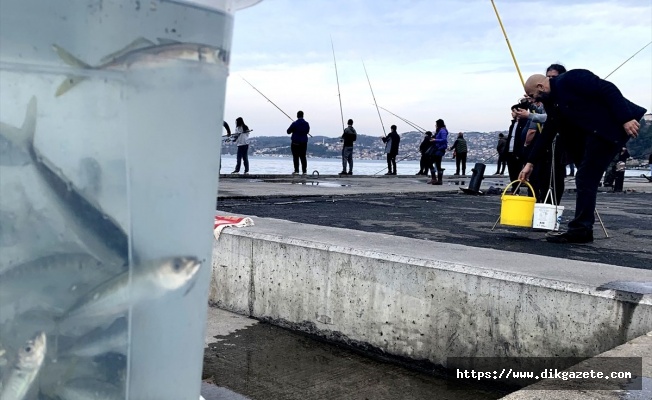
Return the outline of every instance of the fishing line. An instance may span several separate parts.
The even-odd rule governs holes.
[[[382,119],[376,100],[370,81],[366,68],[366,67],[363,60],[362,59],[363,66],[369,85],[372,95],[373,100],[376,107],[381,124],[383,135],[384,136],[386,136],[384,125]]]

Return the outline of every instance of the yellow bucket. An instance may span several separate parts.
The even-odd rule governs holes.
[[[521,182],[517,180],[510,183],[505,189],[501,198],[501,204],[500,223],[503,225],[507,225],[532,228],[534,209],[536,198],[534,194],[534,190],[528,182],[523,182],[529,187],[533,197],[506,194],[507,190],[516,183]]]

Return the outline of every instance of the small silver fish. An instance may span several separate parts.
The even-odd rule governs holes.
[[[36,129],[37,109],[36,97],[32,97],[28,105],[24,122],[21,128],[16,128],[0,122],[0,134],[14,145],[22,149],[30,156],[31,162],[23,168],[33,168],[33,173],[39,181],[39,188],[50,203],[52,211],[61,215],[67,223],[67,226],[90,254],[107,264],[123,265],[127,259],[128,247],[127,236],[124,232],[112,218],[101,211],[98,205],[81,194],[74,184],[53,167],[51,163],[40,154],[34,145],[34,137]]]
[[[64,383],[57,387],[52,394],[57,398],[63,400],[121,400],[126,398],[125,389],[117,386],[110,383],[91,378],[75,378]]]
[[[113,276],[127,270],[123,267],[106,266],[88,254],[53,254],[14,266],[10,269],[0,274],[0,323],[21,313],[37,308],[61,312],[70,307],[79,296]]]
[[[62,322],[77,321],[89,318],[114,316],[126,311],[128,307],[141,301],[159,297],[168,292],[180,288],[190,281],[199,269],[202,262],[195,257],[172,257],[148,261],[143,263],[132,266],[132,272],[127,271],[116,276],[101,284],[78,299],[58,320]]]
[[[60,46],[53,44],[53,49],[67,65],[86,70],[124,70],[136,66],[148,66],[159,65],[163,62],[174,60],[192,61],[210,64],[223,64],[228,65],[229,59],[229,53],[223,49],[208,45],[196,43],[165,42],[159,44],[155,44],[145,47],[135,48],[129,51],[122,50],[114,53],[115,57],[110,58],[98,66],[92,66],[82,61]],[[55,96],[60,96],[89,77],[87,76],[75,75],[66,78],[57,89]],[[126,48],[135,47],[136,41],[131,44]]]
[[[46,341],[46,334],[40,331],[33,339],[29,340],[18,352],[16,361],[14,363],[5,374],[0,391],[0,399],[5,400],[22,400],[28,392],[40,370],[47,350]]]
[[[61,350],[59,354],[65,356],[70,355],[82,357],[93,357],[110,352],[126,355],[127,349],[127,317],[120,317],[115,320],[108,328],[103,330],[97,329],[75,340],[69,348]]]

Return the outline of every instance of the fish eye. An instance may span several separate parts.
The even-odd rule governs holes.
[[[173,267],[174,271],[180,271],[182,267],[182,264],[180,260],[175,260],[173,263]]]
[[[26,352],[29,353],[31,352],[32,348],[29,346],[28,345],[25,349]]]

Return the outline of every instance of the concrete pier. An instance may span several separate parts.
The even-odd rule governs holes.
[[[218,307],[372,352],[378,352],[446,367],[446,358],[492,356],[591,357],[652,331],[652,214],[652,184],[635,181],[625,185],[625,194],[602,194],[598,206],[612,237],[586,245],[553,245],[542,242],[543,233],[505,231],[510,243],[527,242],[527,253],[501,250],[490,247],[518,249],[518,245],[493,246],[487,236],[497,210],[472,210],[459,207],[459,191],[460,178],[456,178],[448,185],[433,187],[414,177],[363,178],[246,178],[221,180],[218,213],[252,216],[256,226],[240,229],[226,228],[214,247],[210,301]],[[456,211],[467,214],[465,229],[473,229],[480,239],[476,246],[460,245],[459,234],[453,230],[432,240],[424,240],[398,229],[406,224],[423,233],[429,226],[390,218],[394,208],[386,207],[387,224],[381,229],[370,228],[376,221],[365,221],[366,210],[359,208],[356,229],[334,227],[347,225],[336,221],[341,212],[327,205],[348,196],[360,196],[371,209],[376,195],[399,196],[403,215],[414,214],[419,196],[432,195],[453,199],[449,208],[439,209],[428,223],[433,231],[442,231],[442,217]],[[499,187],[503,181],[488,179],[482,185]],[[624,226],[617,223],[625,216],[629,218]],[[311,202],[319,202],[319,207],[306,207]]]

